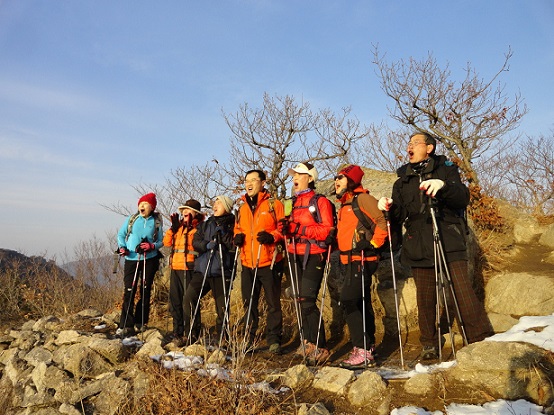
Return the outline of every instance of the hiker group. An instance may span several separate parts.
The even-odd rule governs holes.
[[[322,308],[331,266],[331,253],[335,251],[340,259],[341,278],[340,301],[349,331],[352,351],[339,365],[350,370],[375,365],[375,320],[371,299],[371,280],[383,252],[393,253],[399,245],[401,262],[410,267],[416,284],[421,353],[423,360],[440,358],[443,341],[440,318],[446,317],[449,331],[455,317],[461,329],[465,344],[479,341],[493,333],[484,308],[473,290],[468,271],[464,213],[469,201],[469,191],[461,180],[457,167],[443,156],[435,156],[436,140],[430,134],[416,133],[411,136],[407,149],[409,162],[397,170],[398,178],[389,197],[375,198],[362,186],[363,171],[358,165],[349,165],[341,169],[334,178],[334,193],[339,209],[325,196],[315,192],[318,171],[310,162],[302,162],[287,170],[292,179],[293,193],[291,206],[272,196],[265,187],[266,174],[255,168],[244,174],[244,193],[235,209],[235,201],[224,195],[217,196],[211,208],[212,213],[207,219],[198,200],[191,199],[178,207],[179,213],[170,214],[171,227],[163,235],[161,215],[156,212],[156,196],[150,192],[138,200],[138,212],[128,217],[118,233],[118,254],[125,257],[123,302],[118,334],[124,337],[144,329],[148,323],[151,287],[159,265],[158,252],[162,246],[170,247],[170,310],[174,325],[169,339],[178,347],[197,342],[202,334],[200,300],[211,291],[214,298],[217,317],[215,326],[216,340],[220,346],[234,340],[229,333],[229,313],[231,292],[240,258],[240,288],[243,312],[239,323],[242,351],[252,350],[259,328],[260,315],[259,306],[262,288],[267,308],[265,338],[270,353],[280,354],[282,345],[283,317],[281,306],[282,283],[285,279],[292,297],[299,333],[298,353],[310,365],[324,364],[330,357],[324,326]],[[402,345],[394,264],[391,260],[399,338],[399,347],[403,365]],[[320,306],[317,301],[321,289],[322,293]],[[139,301],[133,301],[138,291]]]

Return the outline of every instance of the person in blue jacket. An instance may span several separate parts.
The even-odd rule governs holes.
[[[135,330],[143,331],[149,319],[151,290],[155,275],[159,267],[159,250],[163,245],[163,234],[161,213],[155,212],[157,202],[155,193],[148,193],[140,198],[138,202],[138,211],[127,218],[117,235],[119,255],[125,256],[124,273],[124,295],[119,327],[117,334],[124,337],[134,334]],[[139,302],[133,307],[135,295],[138,288],[140,293]]]

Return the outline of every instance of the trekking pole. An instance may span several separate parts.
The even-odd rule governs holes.
[[[253,299],[259,266],[259,262],[261,253],[262,244],[260,243],[258,247],[256,262],[252,283],[251,294],[249,300],[249,305],[247,311],[245,328],[245,332],[243,342],[245,346],[247,343],[247,338],[249,331],[249,326],[250,316],[252,308]]]
[[[142,312],[141,329],[140,327],[141,333],[141,340],[144,341],[145,321],[145,307],[146,300],[145,302],[146,284],[146,253],[143,253],[143,262],[142,283],[142,294],[141,298],[142,302]]]
[[[123,326],[122,328],[123,330],[126,328],[126,324],[130,310],[131,305],[134,301],[134,295],[136,288],[137,279],[139,267],[139,261],[137,261],[137,263],[133,279],[129,301],[127,308]]]
[[[291,285],[293,292],[293,299],[299,332],[299,335],[301,346],[303,349],[303,358],[306,359],[306,353],[303,333],[303,329],[302,316],[300,307],[298,294],[296,282],[297,276],[293,275],[293,268],[291,262],[291,256],[288,247],[289,245],[286,238],[284,237],[285,249],[287,256],[287,261],[289,268],[289,272],[291,281]]]
[[[206,269],[204,273],[202,282],[200,290],[198,294],[198,300],[197,300],[190,324],[190,327],[188,335],[187,342],[188,343],[190,342],[194,325],[195,320],[199,309],[200,302],[202,298],[202,295],[207,277],[210,267],[212,258],[214,253],[213,247],[209,255]]]
[[[441,299],[440,292],[441,288],[440,273],[439,275],[438,264],[439,261],[438,256],[438,251],[437,244],[433,240],[434,258],[435,286],[436,305],[435,306],[435,321],[437,333],[438,341],[438,347],[439,361],[442,361],[442,337],[440,321],[441,311],[440,307]]]
[[[366,310],[365,287],[365,262],[364,251],[362,250],[360,251],[361,257],[361,263],[360,268],[361,272],[362,294],[362,317],[363,333],[364,355],[364,368],[367,369],[368,362],[367,361],[367,340],[366,317]]]
[[[219,258],[219,262],[221,266],[221,283],[223,287],[223,295],[224,303],[227,296],[227,288],[225,282],[225,268],[223,262],[223,247],[221,244],[221,236],[218,231],[216,234],[216,240],[218,248]],[[223,314],[223,320],[221,323],[221,330],[220,334],[225,331],[225,305],[224,305]],[[229,295],[231,295],[230,288],[229,286]],[[215,294],[214,299],[215,301]],[[217,302],[216,307],[217,309]]]
[[[238,247],[235,252],[235,256],[232,271],[230,280],[230,284],[229,295],[225,299],[225,306],[223,322],[222,327],[225,327],[226,319],[228,323],[230,316],[229,317],[230,311],[229,312],[230,303],[231,289],[235,278],[236,272],[237,263],[240,250]],[[219,345],[220,350],[222,345],[223,339],[223,329],[220,334]]]
[[[430,206],[430,209],[433,226],[434,241],[437,247],[439,258],[440,259],[439,263],[443,269],[441,275],[442,277],[446,276],[446,280],[449,285],[456,313],[462,334],[464,345],[468,345],[468,342],[459,306],[453,284],[448,267],[439,231],[435,213],[434,202],[432,199]],[[448,308],[447,303],[445,302],[447,317],[449,317]],[[443,291],[443,295],[446,301],[446,293]],[[452,346],[455,357],[454,344]],[[449,323],[449,330],[450,328],[450,321]],[[444,290],[444,284],[442,289]]]
[[[401,361],[401,366],[404,371],[405,368],[402,341],[401,328],[399,306],[399,301],[396,278],[394,261],[391,225],[389,216],[389,212],[385,210],[383,213],[387,224],[387,231],[388,235],[391,266],[392,275],[395,306],[399,344],[400,357]]]
[[[322,322],[323,310],[326,293],[327,283],[328,276],[330,271],[330,258],[331,250],[332,246],[330,244],[328,247],[326,262],[324,269],[323,278],[323,288],[321,300],[320,311],[318,326],[318,330],[316,340],[316,349],[319,348],[319,341]]]

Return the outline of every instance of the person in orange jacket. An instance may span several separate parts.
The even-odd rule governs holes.
[[[187,286],[190,282],[194,268],[194,262],[197,255],[192,245],[192,242],[197,226],[203,222],[205,217],[201,211],[201,203],[191,198],[178,208],[179,213],[170,214],[171,226],[163,237],[163,245],[167,247],[171,247],[170,262],[171,266],[169,295],[170,305],[170,310],[173,320],[173,331],[169,339],[178,347],[185,345],[184,332],[188,333],[190,328],[190,322],[184,320],[184,295]],[[200,313],[198,313],[197,318],[194,323],[195,327],[200,327]]]
[[[378,202],[361,184],[364,173],[358,165],[348,165],[339,171],[335,179],[335,195],[342,205],[338,212],[337,233],[337,240],[341,263],[345,271],[345,277],[340,296],[340,303],[346,315],[346,321],[348,326],[353,347],[349,357],[340,363],[341,368],[356,369],[374,365],[375,319],[371,302],[371,288],[372,276],[377,268],[379,255],[374,251],[385,243],[387,236],[387,224],[382,212],[378,208]],[[362,222],[358,215],[362,215],[366,218]],[[370,229],[363,226],[369,225]]]
[[[252,345],[258,328],[259,318],[258,305],[262,286],[264,290],[267,307],[267,326],[266,341],[270,352],[278,354],[281,350],[282,326],[282,313],[280,301],[281,283],[283,272],[283,261],[279,243],[283,238],[278,229],[278,222],[284,218],[284,207],[281,201],[274,199],[264,187],[266,183],[266,176],[263,171],[255,169],[246,172],[244,182],[246,193],[241,197],[242,203],[238,211],[234,231],[234,245],[239,248],[242,267],[241,278],[241,290],[243,302],[244,314],[241,323],[245,329],[248,344]]]
[[[334,212],[332,204],[325,196],[315,194],[315,182],[318,177],[317,169],[310,163],[303,162],[288,170],[288,174],[293,177],[293,189],[294,193],[292,211],[288,220],[281,222],[281,231],[290,241],[288,245],[288,254],[292,272],[291,282],[298,287],[297,296],[301,313],[301,321],[299,325],[303,342],[300,346],[297,353],[307,359],[308,364],[323,364],[329,359],[330,353],[326,346],[325,329],[320,323],[320,312],[316,303],[317,297],[322,283],[328,248],[326,241],[334,225]]]

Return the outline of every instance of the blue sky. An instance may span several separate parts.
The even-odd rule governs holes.
[[[314,109],[352,107],[352,113],[365,124],[388,122],[387,107],[392,104],[381,91],[372,61],[372,45],[378,44],[389,60],[425,58],[430,51],[442,66],[448,62],[454,74],[461,75],[468,61],[486,79],[498,70],[509,47],[514,51],[509,72],[500,77],[510,95],[521,92],[530,110],[518,131],[530,135],[547,134],[554,125],[554,28],[554,2],[549,0],[439,1],[330,1],[324,0],[138,1],[0,0],[0,184],[3,213],[1,220],[0,247],[32,254],[58,255],[95,235],[100,238],[120,227],[124,218],[101,207],[120,203],[134,208],[139,195],[130,186],[142,183],[163,183],[171,169],[204,163],[214,157],[225,159],[230,133],[221,114],[235,112],[243,102],[257,108],[265,91],[272,95],[291,95],[309,102]]]

